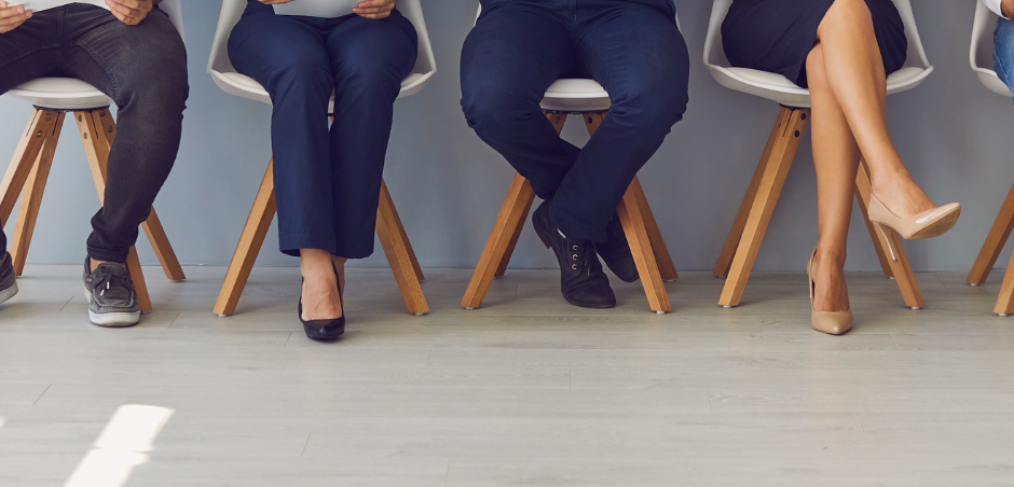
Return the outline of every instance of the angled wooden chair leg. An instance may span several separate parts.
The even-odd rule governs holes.
[[[857,188],[856,193],[856,197],[859,202],[859,206],[862,212],[865,224],[869,233],[880,264],[884,275],[889,278],[894,278],[890,260],[882,245],[881,241],[875,228],[868,218],[866,205]]]
[[[474,309],[479,307],[497,270],[503,261],[509,245],[519,226],[523,225],[525,216],[533,201],[535,196],[529,181],[517,173],[512,182],[477,265],[464,295],[461,306],[467,309]]]
[[[617,211],[626,236],[651,309],[661,314],[672,310],[664,285],[658,262],[647,230],[641,203],[635,190],[628,189],[618,207]]]
[[[425,277],[417,259],[410,241],[408,237],[396,208],[391,204],[390,211],[394,221],[398,235],[400,235],[400,239],[403,241],[417,280],[421,282],[425,280]],[[382,181],[380,197],[380,202],[388,201],[392,201],[391,197],[385,182]]]
[[[10,252],[13,258],[13,265],[16,277],[22,275],[46,184],[59,138],[64,114],[60,112],[55,130],[47,136],[43,148],[39,153],[26,183],[22,191],[22,196],[15,228],[10,245]]]
[[[718,303],[726,307],[738,306],[782,188],[809,118],[809,109],[783,109],[776,132],[777,138],[771,146],[767,162],[761,162],[764,167],[762,176],[757,186],[755,197],[747,199],[753,202],[744,226],[728,276]],[[786,110],[789,116],[785,117]]]
[[[783,107],[780,111],[768,140],[766,146],[742,201],[713,272],[714,276],[723,278],[728,276],[748,218],[755,203],[758,188],[771,158],[771,151],[782,133],[782,129],[788,122],[793,110]]]
[[[422,315],[429,312],[429,308],[419,282],[418,274],[413,264],[408,238],[398,224],[398,219],[394,205],[389,193],[386,189],[386,184],[382,182],[382,189],[380,195],[376,228],[377,233],[409,312],[416,315]]]
[[[141,225],[168,279],[175,281],[181,281],[187,279],[174,251],[154,208],[152,208],[149,218]],[[108,110],[101,109],[90,112],[97,130],[104,136],[109,150],[115,140],[117,128],[114,118]]]
[[[925,307],[925,303],[913,271],[907,257],[901,236],[891,229],[884,227],[880,227],[884,232],[874,230],[891,269],[891,273],[902,294],[906,306],[916,309]],[[865,216],[867,203],[872,192],[868,169],[865,161],[861,161],[856,180],[856,191]]]
[[[247,220],[245,224],[233,256],[227,269],[223,285],[216,303],[213,312],[221,316],[227,316],[234,313],[269,228],[276,212],[276,205],[273,178],[273,159],[269,163]]]
[[[106,184],[106,167],[110,146],[96,121],[92,111],[78,111],[74,114],[89,163],[100,202],[104,204],[104,192]],[[131,246],[126,263],[131,275],[142,313],[153,310],[143,274],[135,248]]]
[[[972,285],[979,285],[985,282],[989,275],[1009,237],[1014,226],[1014,186],[1012,186],[988,235],[965,281]]]
[[[1014,253],[1012,253],[1001,287],[994,310],[995,313],[1001,316],[1008,316],[1014,313]]]
[[[58,122],[63,120],[59,112],[35,109],[29,122],[19,141],[16,151],[0,185],[0,222],[7,222],[36,161],[48,138],[58,130]]]
[[[662,235],[648,203],[644,192],[638,178],[635,176],[628,191],[632,190],[636,195],[651,245],[661,273],[661,278],[665,281],[675,280],[679,277]]]

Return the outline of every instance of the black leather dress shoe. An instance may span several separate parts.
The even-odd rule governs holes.
[[[342,299],[342,316],[336,319],[302,320],[302,306],[301,297],[297,309],[299,318],[304,327],[304,330],[308,338],[319,340],[333,340],[338,338],[344,333],[345,325],[345,317]],[[341,283],[336,268],[335,273],[338,284],[339,295],[341,296]]]
[[[538,207],[533,215],[533,223],[537,233],[547,248],[552,248],[558,259],[561,269],[561,286],[562,294],[569,303],[575,306],[589,308],[613,308],[616,304],[616,299],[596,254],[593,242],[568,239],[560,232],[553,215],[553,208],[551,200],[547,200]]]
[[[640,277],[627,239],[618,215],[614,213],[606,228],[608,241],[604,244],[595,244],[598,254],[617,277],[626,282],[636,282]]]

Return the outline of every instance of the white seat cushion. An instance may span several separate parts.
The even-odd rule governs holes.
[[[599,83],[591,79],[561,79],[556,81],[548,88],[541,105],[544,110],[570,112],[579,112],[602,111],[608,110],[611,105],[608,94]]]
[[[100,108],[111,104],[112,100],[91,85],[81,80],[73,78],[64,78],[47,77],[36,79],[20,85],[9,92],[10,95],[29,101],[38,106],[46,108],[65,110],[80,110]]]

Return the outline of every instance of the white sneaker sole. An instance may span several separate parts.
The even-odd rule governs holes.
[[[16,281],[11,287],[7,289],[0,292],[0,304],[1,304],[9,300],[13,297],[18,293],[18,287]]]
[[[127,327],[135,325],[140,321],[140,311],[132,312],[112,313],[96,314],[89,309],[89,319],[92,324],[104,327]],[[86,300],[90,305],[92,298],[91,294],[86,287],[84,293]]]

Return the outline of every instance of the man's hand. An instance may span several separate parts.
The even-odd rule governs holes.
[[[105,0],[105,2],[110,8],[114,16],[122,22],[128,25],[136,25],[143,21],[152,9],[154,4],[153,0]]]
[[[5,0],[0,0],[0,35],[10,31],[20,26],[28,19],[32,17],[33,13],[31,10],[26,10],[22,5],[9,6]]]
[[[1001,6],[1001,10],[1004,16],[1009,19],[1014,19],[1014,0],[1002,0]]]
[[[395,7],[396,0],[362,0],[357,6],[353,8],[353,12],[363,17],[371,19],[381,19],[389,17],[391,12]]]

